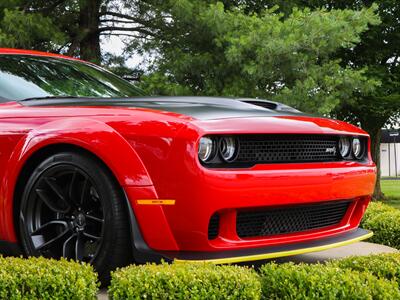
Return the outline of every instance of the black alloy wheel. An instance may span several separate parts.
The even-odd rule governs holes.
[[[128,264],[131,257],[130,252],[129,228],[126,207],[117,182],[103,164],[96,159],[88,155],[72,152],[66,152],[53,155],[46,159],[35,168],[27,183],[21,200],[19,224],[22,245],[27,255],[32,256],[43,256],[49,258],[59,258],[63,257],[93,264],[103,282],[108,282],[110,270]]]

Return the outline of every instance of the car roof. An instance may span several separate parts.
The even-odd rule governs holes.
[[[79,60],[79,59],[59,54],[52,53],[48,52],[39,51],[31,50],[18,49],[10,48],[0,48],[0,55],[4,54],[11,55],[27,55],[36,56],[51,57],[67,59],[72,60]]]

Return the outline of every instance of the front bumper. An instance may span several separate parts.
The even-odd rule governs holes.
[[[319,163],[266,166],[258,166],[250,170],[210,170],[193,165],[171,170],[169,181],[175,182],[165,186],[165,190],[161,186],[127,187],[126,192],[138,222],[144,240],[151,249],[157,252],[222,252],[234,250],[265,249],[271,247],[310,242],[332,237],[356,230],[368,204],[374,188],[376,168],[373,164],[368,165],[346,162],[336,162],[332,163]],[[341,223],[336,226],[307,231],[269,236],[250,238],[240,238],[236,231],[236,215],[240,209],[253,209],[318,203],[350,199],[352,203]],[[221,214],[219,236],[211,241],[208,237],[208,229],[211,216],[217,212]],[[155,202],[151,205],[141,205],[140,199],[174,199],[173,205],[165,205]]]
[[[241,262],[262,260],[296,255],[325,250],[350,244],[364,240],[372,236],[373,232],[359,228],[348,232],[346,232],[333,237],[325,238],[309,242],[303,242],[281,246],[277,246],[239,250],[235,250],[220,252],[192,252],[170,253],[167,252],[161,253],[165,258],[179,262],[209,262],[218,264],[237,263]]]
[[[150,249],[158,253],[192,253],[196,252],[221,254],[232,251],[255,251],[262,248],[263,253],[270,253],[274,247],[297,247],[297,245],[336,237],[356,230],[367,207],[374,189],[376,174],[376,168],[370,157],[365,161],[340,161],[326,162],[259,164],[246,168],[238,168],[230,167],[217,169],[207,168],[201,165],[198,159],[198,143],[199,137],[210,134],[266,134],[315,134],[366,135],[360,129],[343,123],[331,120],[294,117],[296,118],[241,118],[226,120],[213,120],[205,122],[195,122],[186,128],[182,129],[174,140],[168,140],[168,146],[148,150],[137,148],[153,184],[148,186],[125,187],[131,206],[134,211],[144,241]],[[303,206],[325,203],[331,201],[350,201],[351,205],[340,223],[298,232],[286,231],[282,233],[247,237],[237,233],[238,214],[242,211],[267,210],[273,208]],[[220,217],[218,235],[214,238],[209,238],[208,230],[211,218],[217,213]],[[169,200],[164,202],[158,200]]]

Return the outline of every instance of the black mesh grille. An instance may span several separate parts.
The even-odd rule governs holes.
[[[214,239],[218,236],[219,232],[219,214],[214,214],[210,219],[209,223],[208,232],[208,239],[210,240]]]
[[[296,162],[309,162],[334,161],[339,159],[338,144],[338,137],[334,136],[324,135],[260,135],[251,136],[243,136],[239,137],[239,153],[236,162],[241,163],[273,163]]]
[[[236,223],[238,236],[242,238],[254,237],[293,233],[326,227],[339,224],[343,218],[351,202],[349,201],[331,201],[317,204],[292,206],[288,207],[272,208],[267,210],[247,211],[239,211],[237,215],[237,221]]]

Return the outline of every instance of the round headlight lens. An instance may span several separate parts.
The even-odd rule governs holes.
[[[237,147],[237,140],[233,137],[221,137],[220,142],[219,149],[221,157],[227,162],[233,161],[236,157],[238,145]]]
[[[208,137],[202,137],[199,142],[199,146],[198,153],[199,158],[202,162],[206,162],[214,158],[215,154],[215,150],[214,143],[213,139],[212,139]]]
[[[339,140],[339,147],[340,155],[343,157],[345,157],[349,155],[350,151],[350,139],[347,137],[341,137]]]
[[[352,142],[352,148],[354,156],[358,159],[360,159],[362,156],[363,155],[362,146],[361,142],[359,138],[354,138]]]

